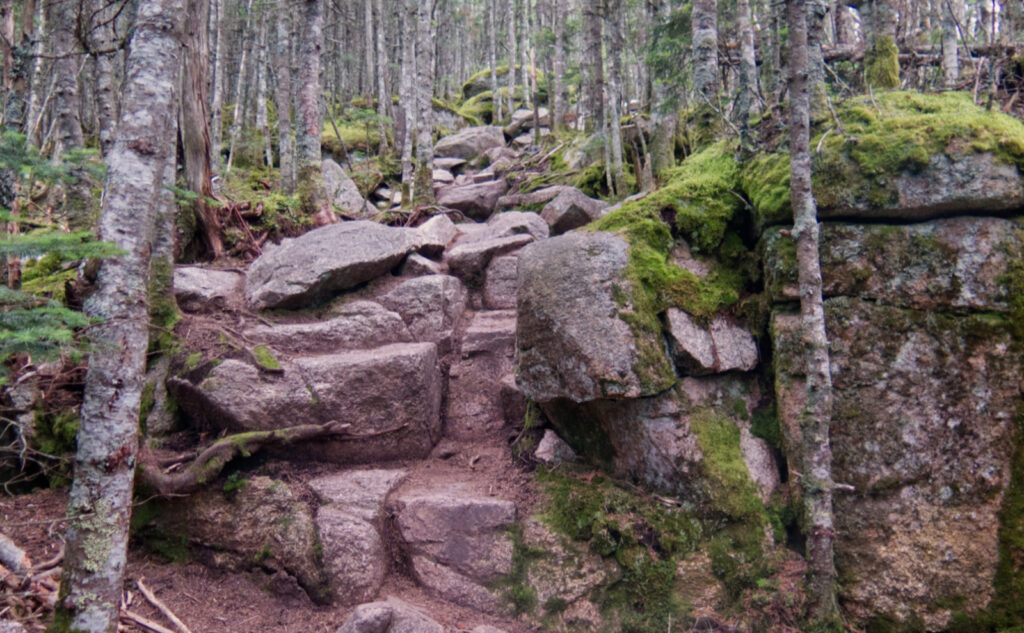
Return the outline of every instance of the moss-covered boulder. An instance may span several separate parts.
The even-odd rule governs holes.
[[[974,105],[968,93],[933,95],[905,92],[893,92],[851,99],[837,106],[838,123],[830,118],[818,127],[810,145],[815,149],[812,160],[813,184],[819,217],[921,220],[954,214],[990,214],[1007,213],[1024,208],[1024,124],[1010,116]],[[761,225],[791,222],[792,214],[789,202],[789,154],[782,150],[753,157],[741,170],[740,181]]]
[[[490,68],[479,71],[472,76],[462,85],[462,94],[464,99],[468,100],[483,93],[491,90]],[[495,73],[497,80],[498,86],[507,86],[508,65],[504,65],[495,67]],[[536,69],[538,86],[542,94],[546,95],[546,89],[543,85],[545,78],[543,71]],[[521,70],[520,66],[516,64],[515,68],[517,75]]]

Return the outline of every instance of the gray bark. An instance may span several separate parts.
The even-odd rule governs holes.
[[[788,0],[790,82],[789,86],[790,112],[791,197],[794,220],[803,339],[806,345],[806,401],[801,417],[803,444],[802,484],[808,530],[807,546],[809,615],[812,621],[828,627],[837,624],[839,620],[835,591],[835,572],[833,556],[834,531],[832,500],[833,487],[829,430],[832,412],[832,389],[829,354],[822,297],[822,282],[819,253],[819,229],[811,181],[810,134],[810,88],[808,79],[807,0]]]
[[[118,118],[119,94],[117,78],[118,36],[115,28],[119,7],[100,0],[92,0],[91,4],[94,26],[90,29],[89,44],[95,62],[94,75],[94,90],[97,120],[97,134],[102,155],[106,155],[112,147],[114,130]]]
[[[585,0],[584,11],[585,46],[583,65],[585,69],[584,87],[586,97],[584,130],[592,134],[596,130],[604,131],[604,109],[603,105],[604,77],[602,47],[602,17],[603,11],[602,0]]]
[[[375,46],[374,42],[373,9],[372,0],[364,0],[364,62],[365,66],[364,77],[363,94],[370,95],[374,89],[374,83],[373,79],[375,71],[374,60],[374,52]]]
[[[35,42],[32,49],[34,56],[25,124],[27,143],[39,148],[41,140],[40,128],[42,124],[43,106],[53,80],[52,76],[47,79],[47,63],[44,57],[46,52],[45,39],[42,35],[46,32],[46,18],[45,3],[39,1],[36,6],[35,17],[36,29],[33,37]]]
[[[609,59],[607,116],[611,155],[611,168],[614,193],[620,198],[625,196],[625,180],[623,170],[623,154],[621,129],[622,79],[622,59],[623,38],[621,29],[622,11],[622,0],[606,0],[606,12],[605,17],[610,35],[608,53]]]
[[[84,147],[84,139],[80,117],[81,107],[78,86],[78,77],[81,59],[77,53],[81,50],[74,31],[78,18],[78,4],[69,2],[55,2],[52,6],[53,13],[49,21],[53,29],[52,37],[54,53],[58,56],[54,61],[53,70],[55,80],[54,91],[54,116],[56,127],[54,154],[55,158],[72,149]]]
[[[554,0],[552,4],[552,17],[554,36],[553,71],[549,88],[549,99],[553,105],[551,109],[551,121],[552,129],[556,131],[560,130],[565,120],[566,102],[564,92],[565,60],[565,14],[562,1]]]
[[[238,137],[241,131],[244,115],[244,109],[246,97],[246,78],[248,70],[248,61],[251,37],[253,0],[248,0],[247,6],[245,27],[242,33],[241,50],[234,100],[232,122],[229,132],[229,146],[228,157],[225,170],[230,172],[235,157]]]
[[[330,201],[326,199],[321,169],[321,141],[322,119],[320,107],[321,84],[320,76],[324,18],[322,0],[303,0],[299,20],[301,31],[299,38],[299,96],[296,138],[296,155],[298,188],[303,209],[322,224],[338,220],[330,208]]]
[[[266,22],[267,12],[263,11],[261,15],[259,31],[257,39],[257,59],[256,70],[257,74],[256,125],[258,130],[263,138],[265,163],[269,167],[273,167],[273,150],[271,142],[267,105],[267,74],[268,70],[267,55],[267,26]]]
[[[502,101],[499,95],[496,67],[496,44],[497,36],[495,22],[495,4],[496,0],[486,0],[487,4],[488,20],[488,51],[490,70],[490,81],[492,96],[492,121],[496,122],[502,120]]]
[[[673,106],[673,100],[669,92],[668,83],[665,78],[653,77],[651,114],[653,130],[651,136],[650,149],[652,157],[652,170],[657,175],[674,165],[674,148],[678,119],[677,108]],[[668,0],[655,0],[655,17],[659,24],[663,24],[669,19],[670,9]]]
[[[155,215],[163,190],[163,183],[175,140],[177,97],[176,82],[181,56],[185,5],[183,0],[141,0],[126,70],[122,113],[111,152],[107,157],[107,181],[98,236],[117,245],[125,254],[102,261],[96,291],[87,302],[86,312],[103,321],[90,329],[93,351],[89,360],[75,462],[75,476],[68,502],[67,544],[55,627],[91,633],[108,633],[117,629],[138,443],[138,420],[148,338],[148,273]]]
[[[530,36],[529,17],[531,0],[518,0],[520,26],[519,31],[520,43],[519,47],[520,55],[520,78],[519,85],[521,85],[523,90],[523,104],[526,109],[532,109],[531,97],[529,89],[530,81],[529,75],[530,61]]]
[[[717,103],[718,85],[717,24],[717,0],[693,0],[692,19],[693,81],[694,92],[699,102],[713,104]]]
[[[432,172],[433,168],[433,148],[432,137],[433,127],[432,104],[434,77],[434,41],[433,18],[434,0],[418,0],[418,8],[416,26],[416,99],[417,103],[416,132],[416,169],[413,193],[413,202],[418,205],[432,204],[434,200]]]
[[[416,61],[416,0],[402,0],[401,17],[402,51],[402,65],[399,103],[403,113],[403,131],[401,161],[402,171],[403,204],[409,204],[412,199],[411,195],[413,186],[414,169],[412,152],[416,123],[416,86],[414,80]]]
[[[959,66],[957,22],[961,20],[963,0],[940,0],[940,9],[942,17],[942,66],[945,88],[953,88],[959,79]]]
[[[219,169],[221,162],[221,153],[223,133],[223,113],[224,57],[225,51],[223,31],[223,17],[225,0],[213,0],[212,8],[214,25],[215,49],[212,63],[213,69],[213,78],[211,90],[211,109],[212,113],[211,130],[211,153],[215,167]]]
[[[289,44],[292,38],[292,17],[288,3],[280,2],[277,7],[276,20],[277,39],[275,53],[276,88],[275,97],[277,116],[278,147],[280,168],[280,186],[285,193],[292,193],[295,188],[295,172],[294,143],[291,118],[292,102],[292,85],[290,48]]]
[[[757,74],[754,41],[754,33],[751,19],[750,0],[736,0],[736,18],[740,41],[740,60],[738,80],[739,88],[734,117],[740,130],[741,144],[745,147],[749,147],[751,143],[750,134],[750,118],[757,93]]]
[[[508,64],[507,85],[508,89],[507,100],[507,111],[510,116],[515,109],[515,90],[516,45],[515,23],[516,19],[515,4],[514,0],[505,0],[506,4],[507,31],[508,53]]]
[[[376,74],[377,86],[377,112],[379,119],[379,127],[380,139],[379,152],[381,156],[386,155],[388,147],[387,131],[385,120],[390,117],[391,107],[391,100],[386,83],[387,69],[386,32],[383,8],[383,0],[376,0],[377,21],[376,26],[376,50],[377,70]]]

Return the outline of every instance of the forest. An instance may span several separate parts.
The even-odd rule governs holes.
[[[0,0],[0,632],[333,631],[364,633],[583,631],[1019,631],[1024,620],[1024,167],[1024,1],[1008,0]]]

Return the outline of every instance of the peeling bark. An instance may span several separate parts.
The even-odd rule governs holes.
[[[67,554],[53,631],[75,630],[90,633],[107,633],[117,630],[138,442],[138,419],[148,337],[148,273],[156,210],[160,204],[169,157],[173,155],[176,129],[177,79],[180,68],[185,0],[143,0],[139,6],[126,72],[123,107],[113,147],[106,161],[108,173],[99,231],[100,238],[116,244],[125,254],[102,261],[95,293],[87,300],[86,313],[103,321],[91,330],[93,349],[89,362],[75,461],[75,476],[68,502]]]

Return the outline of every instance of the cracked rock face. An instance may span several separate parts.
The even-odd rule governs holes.
[[[715,316],[707,328],[703,327],[684,311],[671,307],[666,314],[669,339],[672,347],[677,368],[682,368],[692,375],[702,375],[725,372],[734,370],[749,371],[757,367],[758,355],[756,343],[748,330],[726,317]]]

